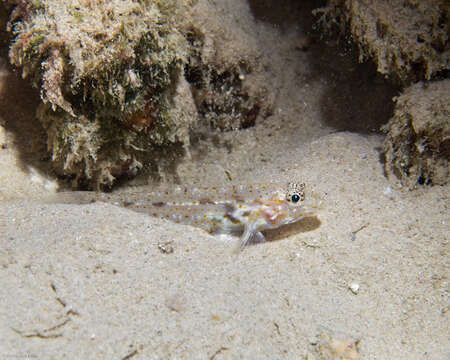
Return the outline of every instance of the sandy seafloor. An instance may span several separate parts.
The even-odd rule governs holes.
[[[205,141],[192,150],[192,154],[178,165],[177,179],[183,186],[228,185],[230,175],[234,183],[243,184],[298,180],[306,182],[308,191],[323,199],[323,208],[315,217],[267,234],[268,241],[246,247],[242,253],[234,253],[237,238],[213,236],[200,229],[157,219],[109,204],[50,204],[41,199],[52,192],[54,180],[33,168],[20,151],[25,138],[7,128],[0,133],[0,142],[7,145],[0,151],[0,358],[80,359],[303,359],[306,355],[319,357],[315,345],[324,332],[334,339],[358,339],[361,359],[448,359],[450,355],[448,307],[448,232],[449,228],[448,187],[424,187],[412,192],[400,187],[395,179],[386,179],[380,157],[381,136],[368,129],[380,120],[368,109],[360,109],[361,89],[343,76],[336,78],[341,68],[314,70],[314,59],[323,45],[315,44],[309,52],[299,52],[294,46],[299,29],[278,30],[260,22],[251,24],[265,41],[269,72],[273,72],[276,101],[273,115],[249,129],[224,134],[220,146]],[[10,112],[2,112],[2,124],[8,124],[31,117],[33,113],[7,95],[25,85],[4,69],[1,78],[2,106],[10,106]],[[364,95],[367,102],[375,101],[379,93],[374,91]],[[226,7],[223,11],[244,13],[245,9]],[[342,110],[333,124],[333,106]],[[360,285],[357,294],[349,289],[350,284]],[[116,191],[149,191],[125,187]],[[172,247],[173,253],[165,253],[161,247]],[[371,83],[366,81],[366,91],[372,91]],[[174,178],[167,175],[166,188]],[[347,126],[345,115],[351,113]],[[351,92],[340,92],[341,86]],[[307,75],[316,71],[312,79]]]

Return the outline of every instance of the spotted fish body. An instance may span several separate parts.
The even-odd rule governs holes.
[[[84,193],[84,202],[95,200],[102,201],[125,207],[132,210],[146,213],[154,217],[167,219],[175,222],[199,227],[213,233],[241,234],[241,248],[254,238],[264,240],[262,230],[278,228],[283,225],[295,222],[305,217],[314,215],[315,206],[305,204],[305,184],[292,182],[284,186],[274,184],[245,186],[233,186],[227,189],[214,187],[204,188],[178,188],[168,191],[143,194],[131,194],[121,195],[98,193]]]
[[[96,193],[94,199],[122,206],[135,211],[146,213],[154,217],[167,219],[179,223],[200,227],[212,233],[241,234],[241,247],[245,245],[255,237],[260,240],[264,239],[262,230],[278,228],[283,225],[295,222],[303,218],[314,214],[314,206],[305,204],[305,183],[288,183],[287,186],[281,186],[276,184],[245,186],[233,186],[228,189],[211,187],[207,188],[178,188],[168,191],[136,195],[128,194],[124,196],[117,196],[113,194],[104,194]]]

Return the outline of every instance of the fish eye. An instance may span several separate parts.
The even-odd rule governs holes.
[[[295,195],[292,195],[291,199],[293,203],[296,203],[300,200],[300,196],[297,194],[293,194]]]

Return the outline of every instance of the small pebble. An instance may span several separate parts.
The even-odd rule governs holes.
[[[171,254],[174,252],[174,248],[172,243],[171,241],[167,241],[167,242],[160,243],[158,244],[158,248],[161,252],[162,253],[167,254]]]
[[[353,294],[357,295],[359,291],[360,287],[361,286],[357,283],[351,283],[349,286],[349,288]]]

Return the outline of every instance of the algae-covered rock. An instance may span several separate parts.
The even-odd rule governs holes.
[[[268,115],[271,111],[272,101],[267,99],[269,90],[259,81],[245,82],[246,78],[251,77],[255,65],[249,60],[243,58],[235,63],[231,63],[224,65],[219,63],[217,58],[210,58],[209,54],[213,52],[211,40],[198,30],[192,30],[188,36],[193,52],[185,71],[186,80],[191,84],[192,93],[202,124],[207,127],[223,130],[234,130],[253,126],[258,115]],[[246,84],[257,84],[253,87]]]
[[[4,0],[5,8],[10,11],[8,27],[13,37],[9,53],[11,63],[21,68],[23,77],[28,77],[40,91],[42,102],[36,114],[47,133],[47,145],[56,174],[73,178],[73,186],[97,187],[101,185],[111,186],[119,176],[134,176],[142,169],[159,169],[158,161],[187,149],[192,131],[202,128],[226,131],[253,125],[257,116],[267,114],[270,108],[264,79],[250,82],[244,81],[255,72],[257,54],[244,48],[236,50],[233,30],[212,18],[205,22],[203,16],[208,16],[209,2],[200,1],[202,8],[196,12],[192,9],[199,2],[187,0],[104,0],[98,1]],[[220,37],[227,30],[229,54],[219,51],[215,37]]]
[[[252,74],[255,55],[244,49],[226,61],[215,48],[214,37],[224,30],[211,19],[214,28],[193,25],[192,8],[197,2],[188,0],[104,0],[98,1],[13,0],[5,2],[11,12],[8,27],[14,38],[9,50],[10,61],[22,70],[23,77],[28,77],[40,90],[42,102],[36,114],[47,133],[47,144],[55,173],[73,178],[74,187],[81,184],[89,186],[112,185],[117,178],[124,175],[133,176],[143,168],[154,168],[162,154],[168,157],[172,149],[178,153],[189,145],[191,131],[202,126],[215,129],[228,130],[250,126],[254,123],[256,116],[269,107],[264,86],[247,87],[244,78]],[[232,35],[228,45],[233,50]],[[201,5],[207,9],[207,1]]]
[[[11,13],[9,27],[15,37],[9,52],[11,62],[22,69],[22,76],[31,78],[35,86],[40,88],[42,101],[37,114],[48,133],[48,146],[56,172],[62,175],[74,176],[77,183],[82,180],[91,183],[111,185],[116,176],[132,173],[148,161],[149,153],[155,146],[170,142],[186,143],[185,131],[178,132],[180,128],[189,127],[194,118],[173,117],[170,112],[171,94],[176,86],[187,55],[187,42],[173,23],[179,8],[176,1],[134,1],[130,0],[90,1],[79,0],[69,1],[36,0],[19,2]]]
[[[407,0],[403,1],[391,0],[357,1],[345,0],[328,0],[326,7],[316,10],[315,13],[320,16],[322,27],[328,29],[337,27],[339,32],[351,36],[352,41],[360,48],[361,60],[365,58],[373,58],[377,65],[379,73],[391,76],[407,84],[421,80],[428,80],[440,72],[448,69],[450,56],[448,41],[450,12],[450,6],[448,0]]]
[[[442,185],[447,183],[449,178],[450,136],[450,80],[446,80],[427,83],[420,82],[410,87],[397,99],[395,112],[394,116],[384,128],[387,134],[384,144],[384,150],[386,157],[386,170],[398,176],[404,185],[412,188],[419,184],[429,184]]]

